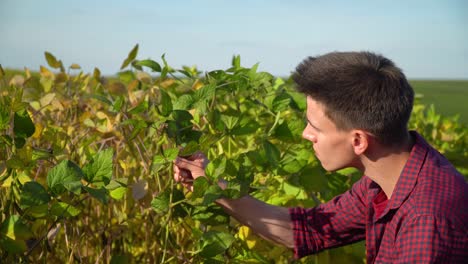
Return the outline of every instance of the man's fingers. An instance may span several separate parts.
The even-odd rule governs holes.
[[[186,159],[193,161],[197,159],[199,159],[204,158],[204,154],[200,151],[197,151],[197,152],[193,154],[189,157]]]
[[[180,171],[178,167],[174,164],[173,166],[174,172],[174,179],[176,182],[180,182],[181,178],[180,180]]]
[[[180,167],[178,168],[186,169],[190,170],[190,169],[195,167],[200,168],[202,168],[201,164],[200,164],[197,162],[189,160],[184,158],[178,157],[175,161],[176,166]]]

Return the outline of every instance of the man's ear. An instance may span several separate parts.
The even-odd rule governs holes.
[[[354,130],[351,132],[352,140],[352,145],[354,152],[356,155],[360,155],[364,153],[368,149],[370,142],[371,138],[369,134],[362,130]]]

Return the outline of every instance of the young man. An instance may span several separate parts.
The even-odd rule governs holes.
[[[405,76],[391,61],[379,55],[367,52],[355,52],[343,53],[335,52],[314,58],[308,58],[298,66],[293,76],[298,88],[307,98],[307,126],[303,132],[303,137],[312,142],[315,154],[325,169],[331,171],[352,167],[359,169],[364,175],[350,190],[326,203],[313,208],[282,208],[266,204],[249,196],[234,200],[221,199],[217,201],[228,213],[263,237],[294,249],[296,259],[325,249],[344,245],[366,239],[367,263],[466,263],[468,257],[468,186],[463,177],[443,156],[434,149],[416,132],[407,130],[407,125],[412,109],[414,93]],[[203,177],[207,159],[203,154],[199,153],[188,159],[178,158],[175,164],[175,179],[188,188],[193,189],[188,177]],[[226,183],[221,181],[219,186],[224,187]]]

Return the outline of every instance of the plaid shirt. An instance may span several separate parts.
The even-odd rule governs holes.
[[[372,202],[382,189],[369,178],[364,176],[348,191],[325,203],[311,209],[289,208],[294,233],[295,247],[295,257],[299,258],[329,248],[341,246],[366,239],[367,263],[468,263],[468,185],[462,175],[438,152],[434,149],[416,132],[411,132],[416,140],[408,160],[401,174],[390,200],[380,216],[376,217]]]

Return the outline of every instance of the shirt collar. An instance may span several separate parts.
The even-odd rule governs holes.
[[[376,221],[384,217],[388,214],[391,209],[398,209],[402,204],[406,200],[413,190],[416,184],[419,173],[421,170],[426,158],[427,153],[430,148],[429,144],[415,131],[409,131],[415,142],[410,153],[410,155],[402,171],[395,187],[394,192],[388,202],[386,209],[382,212],[378,218],[373,220]],[[381,190],[380,186],[371,180],[370,187],[370,196],[368,196],[368,202],[370,203]]]
[[[429,149],[429,144],[418,133],[414,131],[409,131],[415,142],[413,146],[409,157],[402,171],[395,187],[394,192],[390,200],[390,205],[389,209],[395,209],[399,208],[402,204],[408,197],[416,185],[417,179],[425,160]]]

